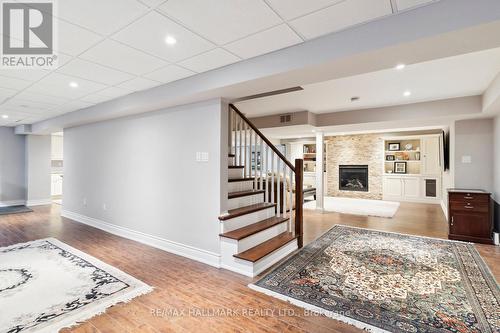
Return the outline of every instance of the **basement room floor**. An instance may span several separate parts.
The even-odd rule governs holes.
[[[33,213],[19,214],[0,217],[0,247],[47,237],[54,237],[105,262],[114,266],[154,287],[153,292],[127,303],[114,306],[105,313],[64,332],[243,332],[339,332],[346,333],[363,331],[343,323],[324,317],[306,316],[303,309],[247,288],[252,279],[221,269],[217,269],[189,259],[175,255],[60,217],[60,205],[36,207]],[[340,224],[417,235],[446,238],[447,225],[439,205],[413,204],[403,204],[393,219],[349,215],[334,213],[321,214],[310,210],[304,210],[305,244],[309,243],[336,224]],[[493,263],[500,261],[500,247],[477,245],[478,250],[489,266],[498,281],[500,277],[500,266]],[[234,311],[232,316],[192,316],[188,311],[193,309],[204,311]],[[163,315],[170,309],[186,310],[177,316]]]

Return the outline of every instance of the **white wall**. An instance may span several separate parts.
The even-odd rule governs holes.
[[[493,191],[493,123],[492,119],[478,119],[474,120],[464,120],[455,122],[455,186],[459,188],[480,189],[488,191]],[[471,163],[463,163],[461,159],[465,156],[471,156]]]
[[[65,216],[98,226],[104,229],[213,264],[218,264],[219,244],[219,232],[218,217],[223,209],[222,201],[223,195],[221,164],[227,165],[227,141],[222,133],[227,130],[227,111],[222,109],[222,102],[218,99],[140,115],[65,129],[64,134],[64,189],[63,207]],[[209,152],[209,162],[196,162],[196,152]]]
[[[28,206],[50,204],[51,200],[51,135],[27,135],[25,138],[25,172],[26,200]]]
[[[494,165],[494,190],[493,188],[494,196],[494,200],[496,201],[495,208],[495,230],[500,233],[500,171],[500,115],[494,119],[494,143],[493,147]]]
[[[24,136],[16,135],[13,128],[9,127],[0,127],[0,206],[15,204],[24,204],[25,196],[25,180],[24,167],[25,157]]]

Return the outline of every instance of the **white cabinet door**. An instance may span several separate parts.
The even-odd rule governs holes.
[[[404,195],[403,196],[405,200],[418,199],[420,196],[420,179],[416,177],[407,177],[403,178],[402,179],[403,187],[403,191]]]
[[[439,137],[426,137],[422,139],[423,152],[422,160],[423,174],[430,175],[435,175],[440,174],[441,170],[440,159],[440,142]]]
[[[384,197],[385,196],[390,197],[401,198],[403,195],[403,185],[401,177],[384,177],[383,188]]]

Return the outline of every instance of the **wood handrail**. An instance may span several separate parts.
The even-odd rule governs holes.
[[[229,104],[229,108],[230,107],[251,127],[257,134],[273,151],[293,172],[296,172],[295,166],[289,161],[287,159],[263,134],[262,132],[239,111],[237,107],[232,104]]]

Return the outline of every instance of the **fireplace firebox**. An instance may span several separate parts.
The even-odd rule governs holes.
[[[368,192],[368,165],[339,165],[339,190],[346,191],[353,191]]]

